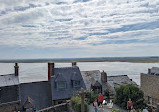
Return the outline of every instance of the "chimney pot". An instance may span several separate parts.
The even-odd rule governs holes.
[[[77,66],[77,62],[72,62],[72,67]]]
[[[19,74],[19,68],[18,63],[15,63],[14,70],[15,68],[15,76],[18,76]]]

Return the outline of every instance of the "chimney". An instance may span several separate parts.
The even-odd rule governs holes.
[[[104,69],[103,72],[101,74],[101,81],[103,82],[107,82],[107,74],[108,73],[104,72]]]
[[[151,74],[151,70],[152,69],[148,68],[148,74]]]
[[[48,80],[50,80],[51,76],[54,76],[54,63],[48,63]]]
[[[72,62],[72,67],[73,67],[77,66],[77,62]]]
[[[18,76],[19,74],[19,68],[18,63],[15,63],[14,69],[15,71],[15,76]]]

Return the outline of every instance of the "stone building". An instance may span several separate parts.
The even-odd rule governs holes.
[[[96,93],[100,93],[104,94],[106,92],[104,91],[109,91],[109,93],[112,97],[115,93],[115,88],[120,87],[122,85],[131,84],[138,85],[133,81],[126,75],[121,75],[111,76],[107,76],[107,73],[103,71],[103,72],[98,71],[100,70],[93,70],[91,71],[81,71],[82,76],[84,80],[85,86],[86,84],[86,89],[88,90],[92,90]]]
[[[54,74],[55,75],[51,76],[51,84],[52,98],[52,102],[54,105],[62,103],[63,103],[67,102],[65,101],[71,98],[75,93],[81,90],[81,88],[82,88],[86,89],[81,73],[79,67],[75,66],[71,67],[55,68],[54,69]]]
[[[78,91],[82,88],[86,89],[86,88],[78,66],[77,68],[75,61],[73,64],[72,62],[72,67],[54,68],[54,63],[48,63],[48,68],[44,69],[37,68],[33,70],[32,68],[32,72],[37,73],[48,73],[48,80],[46,81],[40,81],[24,83],[20,83],[19,81],[18,74],[22,74],[18,72],[18,67],[19,69],[17,62],[15,65],[15,74],[1,75],[0,76],[0,112],[12,112],[18,110],[22,110],[20,111],[24,112],[33,108],[35,108],[38,110],[40,110],[51,106],[54,105],[66,102],[66,100],[70,99],[74,93]]]
[[[156,107],[157,105],[158,102],[159,104],[159,68],[157,67],[153,67],[150,69],[148,69],[148,73],[147,74],[141,73],[141,89],[144,93],[144,98],[149,105],[152,106]]]

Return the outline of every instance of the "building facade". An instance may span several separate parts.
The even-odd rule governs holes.
[[[148,69],[148,73],[147,74],[141,73],[141,89],[144,93],[144,98],[149,105],[152,106],[156,107],[157,105],[158,102],[159,104],[159,68],[155,67],[150,68],[152,69]]]

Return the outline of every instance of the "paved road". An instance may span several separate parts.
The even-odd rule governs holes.
[[[107,108],[104,106],[102,107],[104,108],[98,108],[98,112],[111,112],[112,109],[117,109],[121,110],[119,111],[122,112],[128,112],[126,110],[122,109],[116,105],[113,105],[113,108],[111,109]],[[89,112],[94,112],[94,108],[92,104],[90,104],[89,108]]]

